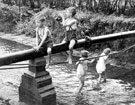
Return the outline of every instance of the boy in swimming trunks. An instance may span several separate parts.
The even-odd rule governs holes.
[[[66,30],[65,34],[65,38],[64,38],[63,42],[69,42],[69,55],[67,59],[68,63],[71,64],[72,64],[72,58],[73,48],[77,42],[76,35],[76,31],[78,27],[78,23],[77,19],[75,19],[76,12],[76,8],[74,7],[70,7],[68,8],[67,8],[66,12],[67,18],[66,18],[61,14],[60,14],[62,18],[62,24],[65,28]]]

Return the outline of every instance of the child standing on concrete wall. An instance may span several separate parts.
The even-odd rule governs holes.
[[[47,52],[49,56],[49,61],[46,67],[48,68],[51,62],[51,55],[53,44],[53,40],[51,39],[53,39],[50,31],[48,27],[47,26],[46,24],[45,26],[46,19],[43,17],[41,18],[37,21],[36,36],[36,51],[40,51],[38,50],[42,47],[47,48]]]

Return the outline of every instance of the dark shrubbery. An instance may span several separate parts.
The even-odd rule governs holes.
[[[18,10],[17,6],[9,6],[1,3],[0,10],[0,31],[7,32],[11,32],[14,28],[14,27],[19,19],[19,14],[17,10]]]
[[[124,18],[123,16],[121,17],[117,17],[112,15],[108,16],[97,15],[93,16],[95,15],[90,15],[89,19],[90,18],[91,18],[90,21],[89,27],[90,27],[89,35],[93,37],[94,36],[106,35],[109,34],[121,32],[134,30],[135,28],[135,19],[133,18]],[[104,43],[100,43],[92,46],[90,49],[91,50],[95,50],[95,48],[101,50],[102,50],[106,47],[109,47],[113,49],[111,50],[120,50],[129,46],[135,44],[135,38],[126,38],[128,39],[124,39],[113,41],[110,42],[110,41]],[[135,48],[133,48],[129,50],[123,54],[117,54],[112,57],[118,58],[117,59],[121,62],[128,62],[135,63],[135,59],[133,58],[135,58],[134,54],[135,52]]]
[[[15,31],[17,34],[25,34],[27,36],[35,37],[35,31],[36,27],[34,19],[29,20],[31,21],[24,20],[26,21],[19,21],[16,26]]]

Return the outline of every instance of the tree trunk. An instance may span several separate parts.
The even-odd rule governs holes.
[[[30,8],[33,9],[35,8],[34,0],[29,0],[30,4]]]
[[[41,7],[41,3],[40,0],[37,1],[38,7],[39,9]]]

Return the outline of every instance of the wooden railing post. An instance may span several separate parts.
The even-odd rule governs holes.
[[[26,72],[22,77],[22,82],[19,88],[19,101],[22,102],[23,102],[29,105],[56,105],[56,93],[52,84],[52,79],[49,73],[50,72],[47,72],[45,68],[46,62],[45,58],[43,57],[41,58],[34,59],[29,61],[29,71],[26,75]]]

